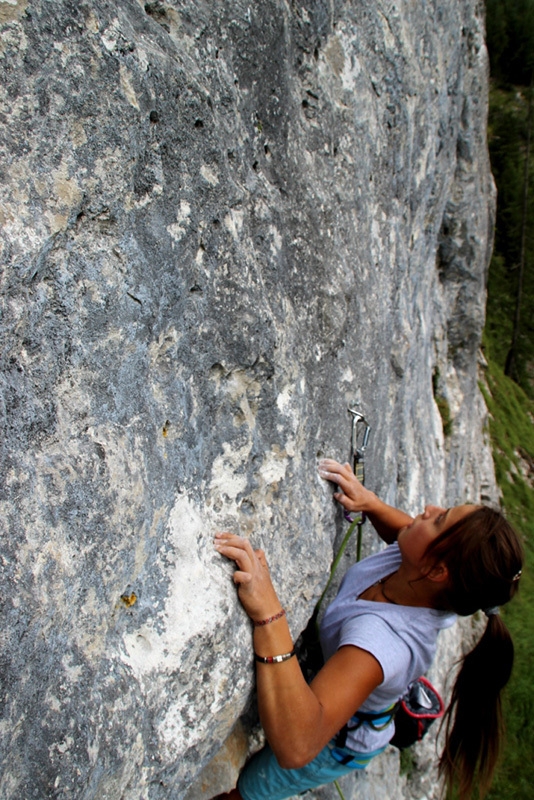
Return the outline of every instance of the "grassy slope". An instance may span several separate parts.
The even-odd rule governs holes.
[[[491,347],[487,341],[486,353],[489,363],[487,374],[487,386],[482,387],[491,416],[490,429],[497,479],[502,491],[504,508],[509,519],[524,536],[526,558],[518,596],[502,612],[506,623],[511,630],[516,649],[516,658],[513,675],[505,696],[505,708],[507,739],[500,766],[487,800],[531,800],[533,796],[532,774],[534,755],[534,512],[534,433],[534,404],[518,386],[504,375],[502,370],[491,358]]]

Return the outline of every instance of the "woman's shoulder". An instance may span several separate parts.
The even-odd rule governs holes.
[[[353,596],[358,596],[370,586],[382,578],[396,570],[400,563],[401,557],[398,545],[388,545],[384,550],[367,557],[353,565],[346,572],[341,582],[338,594],[338,600],[348,595]]]
[[[387,546],[378,552],[368,556],[359,562],[355,564],[348,570],[347,575],[351,573],[356,576],[372,576],[376,575],[377,580],[395,570],[401,564],[401,554],[397,543],[396,542]]]

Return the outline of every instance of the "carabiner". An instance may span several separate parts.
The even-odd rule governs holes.
[[[360,482],[364,485],[365,479],[364,458],[366,449],[368,444],[371,427],[367,422],[363,414],[353,408],[348,407],[348,411],[352,416],[351,448],[350,455],[353,470],[355,475]],[[344,516],[350,523],[354,522],[355,518],[351,517],[350,513],[345,511]],[[360,524],[364,522],[364,515],[361,514]]]
[[[363,460],[368,443],[371,427],[360,412],[355,409],[349,408],[348,411],[352,416],[351,454],[353,468],[356,463]]]

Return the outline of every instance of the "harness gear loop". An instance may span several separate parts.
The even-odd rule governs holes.
[[[380,731],[386,728],[392,721],[400,705],[400,701],[397,701],[385,709],[375,712],[368,712],[358,711],[353,716],[343,727],[338,733],[336,737],[336,746],[343,749],[346,745],[346,740],[349,732],[359,729],[363,724],[367,724],[375,730]]]

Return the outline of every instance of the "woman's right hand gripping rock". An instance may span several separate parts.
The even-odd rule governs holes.
[[[271,581],[269,571],[264,552],[260,550],[254,550],[248,540],[228,532],[217,532],[215,540],[215,548],[224,556],[234,561],[237,568],[234,574],[233,579],[237,586],[239,599],[251,619],[258,621],[277,614],[281,610],[281,605]]]
[[[319,462],[318,471],[321,478],[337,484],[340,490],[333,495],[336,500],[348,511],[352,512],[359,511],[370,511],[374,500],[376,503],[376,495],[364,487],[361,483],[355,476],[349,463],[342,464],[332,459],[324,459]]]

